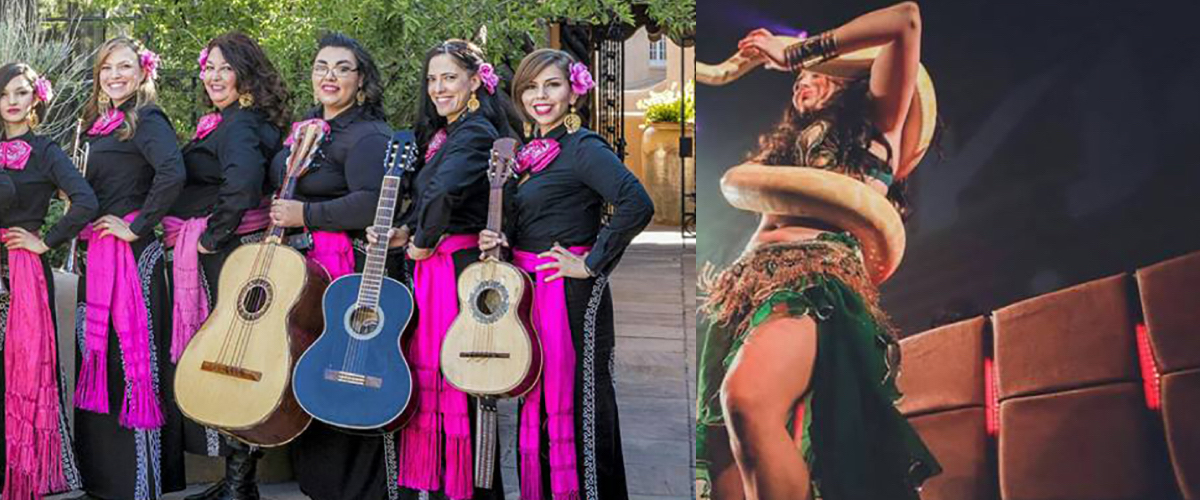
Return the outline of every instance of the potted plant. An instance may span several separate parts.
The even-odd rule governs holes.
[[[637,102],[637,108],[645,112],[645,121],[642,139],[642,155],[643,181],[656,207],[654,222],[677,225],[681,223],[681,183],[684,178],[683,171],[686,167],[688,189],[694,191],[695,182],[694,175],[695,171],[694,158],[689,158],[685,164],[679,156],[679,146],[682,129],[680,117],[681,110],[687,125],[687,135],[694,138],[695,116],[695,103],[694,82],[689,81],[682,93],[678,89],[678,82],[672,83],[671,87],[661,92],[650,92],[650,96]]]

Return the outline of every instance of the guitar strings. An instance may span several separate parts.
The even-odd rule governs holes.
[[[262,310],[268,303],[271,295],[267,290],[269,283],[266,276],[273,263],[276,249],[274,244],[262,244],[251,268],[251,282],[257,284],[247,292],[245,297],[239,297],[240,307],[245,307],[246,314],[257,313],[260,319]],[[226,365],[240,369],[247,353],[252,333],[252,322],[243,315],[238,313],[229,329],[219,357]],[[298,163],[303,163],[315,150],[314,141],[302,141],[299,155],[295,156],[289,170],[293,170]],[[297,177],[293,175],[286,179],[283,193],[289,198],[295,187]],[[272,233],[276,228],[272,224]]]

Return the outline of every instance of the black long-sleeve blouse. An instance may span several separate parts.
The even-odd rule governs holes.
[[[235,102],[221,111],[222,122],[202,139],[194,140],[185,146],[182,151],[187,171],[187,181],[181,195],[170,210],[170,214],[182,218],[209,216],[207,227],[200,240],[204,247],[217,252],[234,239],[236,229],[246,211],[258,207],[264,198],[268,165],[282,146],[282,132],[258,109],[243,109]]]
[[[439,150],[419,171],[412,186],[414,202],[399,221],[399,225],[409,225],[414,243],[419,248],[433,249],[444,234],[476,234],[486,227],[489,195],[489,185],[487,179],[488,161],[494,140],[500,136],[494,127],[481,113],[466,113],[447,127],[447,138]]]
[[[43,241],[50,247],[58,246],[75,235],[93,219],[99,206],[96,195],[72,162],[57,144],[48,138],[29,133],[14,139],[25,141],[33,149],[30,157],[23,170],[10,170],[0,167],[0,227],[8,228],[19,227],[36,233],[43,225],[52,199],[60,189],[68,195],[71,205],[67,212],[44,236]]]
[[[372,119],[357,105],[329,120],[330,131],[316,153],[308,173],[299,179],[294,199],[304,202],[304,219],[306,228],[324,231],[353,231],[360,233],[373,223],[383,176],[387,145],[392,133],[390,126],[385,121]],[[281,186],[285,177],[289,147],[275,155],[270,171],[272,184],[276,189]],[[320,111],[313,111],[308,117],[317,117]]]
[[[515,190],[509,185],[512,201],[505,203],[513,247],[532,252],[542,252],[551,248],[556,242],[565,247],[591,245],[592,249],[585,261],[589,269],[598,274],[610,274],[634,237],[648,225],[654,212],[653,203],[638,179],[625,166],[602,137],[584,128],[570,135],[563,126],[548,133],[547,138],[558,140],[561,151],[552,163],[537,173],[525,174],[528,178],[509,181],[518,183]],[[601,225],[601,216],[605,202],[613,204],[615,209],[608,225]]]
[[[174,129],[164,112],[155,105],[147,105],[138,110],[138,122],[135,134],[127,141],[118,140],[119,130],[103,136],[85,136],[91,147],[86,178],[96,194],[100,204],[98,215],[114,215],[122,217],[136,210],[141,211],[129,228],[141,238],[149,235],[174,203],[185,182],[186,172]],[[122,108],[128,114],[133,107],[131,98]]]

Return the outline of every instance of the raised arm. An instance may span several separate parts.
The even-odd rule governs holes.
[[[881,52],[874,60],[871,73],[870,89],[875,102],[875,123],[885,135],[894,132],[903,126],[917,81],[920,57],[921,21],[919,9],[915,2],[905,2],[864,14],[841,26],[801,41],[788,37],[776,36],[764,29],[754,30],[739,42],[739,54],[759,63],[766,62],[775,69],[797,70],[817,64],[835,56],[873,47],[881,47]]]

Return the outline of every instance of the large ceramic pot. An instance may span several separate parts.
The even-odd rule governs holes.
[[[675,122],[647,122],[642,139],[642,180],[655,206],[654,222],[660,224],[679,225],[681,221],[681,183],[684,179],[680,172],[686,169],[687,192],[695,193],[695,157],[687,158],[685,163],[679,156],[680,124]],[[688,124],[687,136],[694,138],[694,124]]]

